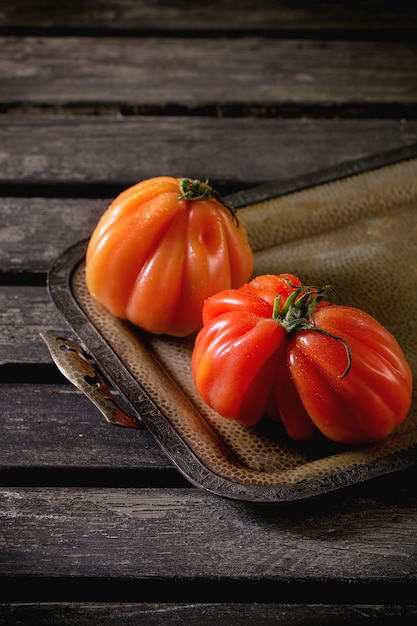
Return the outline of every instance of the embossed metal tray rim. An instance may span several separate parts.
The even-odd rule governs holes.
[[[139,417],[180,472],[194,485],[217,495],[245,501],[264,503],[282,503],[296,501],[321,495],[371,479],[413,465],[417,462],[417,446],[413,446],[389,457],[366,462],[347,470],[314,477],[292,484],[257,485],[235,482],[210,470],[172,425],[168,418],[103,337],[77,302],[72,289],[72,278],[76,270],[84,260],[87,241],[82,241],[64,252],[51,266],[48,276],[48,289],[52,299],[64,318],[102,370],[126,401],[132,412]],[[417,144],[345,164],[282,183],[273,183],[235,194],[228,199],[240,207],[272,197],[276,197],[385,166],[417,157]]]

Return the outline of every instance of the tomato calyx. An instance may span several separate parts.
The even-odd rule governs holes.
[[[203,183],[197,179],[192,180],[190,179],[184,178],[180,180],[179,187],[181,193],[178,197],[179,200],[184,199],[188,201],[209,200],[214,199],[228,210],[236,224],[239,225],[236,209],[230,204],[226,202],[216,190],[209,186],[207,181]]]
[[[347,359],[347,366],[344,372],[337,377],[342,378],[346,377],[350,370],[351,366],[351,351],[348,343],[340,337],[331,334],[315,325],[313,318],[313,313],[322,301],[332,304],[326,294],[332,287],[327,285],[321,288],[291,285],[290,281],[286,281],[294,290],[286,300],[281,309],[280,302],[281,298],[280,295],[275,296],[272,317],[276,322],[280,324],[285,331],[287,336],[291,336],[300,331],[305,330],[310,330],[314,331],[338,341],[343,345],[346,351]]]

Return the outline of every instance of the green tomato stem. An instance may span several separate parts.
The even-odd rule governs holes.
[[[350,347],[344,339],[331,334],[315,325],[313,318],[313,314],[319,303],[323,300],[330,302],[325,296],[325,292],[329,290],[329,285],[321,288],[301,286],[297,286],[287,299],[281,310],[280,307],[280,295],[276,296],[274,301],[272,318],[280,324],[288,336],[292,335],[303,330],[311,330],[336,340],[343,344],[346,351],[348,364],[344,372],[338,378],[344,378],[350,371],[352,360]]]
[[[198,179],[193,180],[185,178],[180,180],[179,188],[181,193],[178,197],[179,200],[184,199],[188,201],[207,200],[214,199],[226,208],[227,208],[236,224],[239,225],[235,208],[230,204],[223,200],[219,193],[207,184],[207,180],[204,184]]]

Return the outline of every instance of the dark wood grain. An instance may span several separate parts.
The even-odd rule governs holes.
[[[0,221],[2,225],[0,231],[2,253],[0,263],[0,270],[3,274],[14,273],[16,281],[22,273],[46,273],[53,261],[67,248],[81,240],[89,237],[99,218],[112,199],[86,198],[4,197],[0,206]]]
[[[68,184],[77,187],[73,192],[80,195],[84,186],[106,197],[142,179],[160,175],[187,176],[238,189],[273,180],[283,180],[365,156],[417,141],[417,120],[322,120],[300,119],[294,120],[237,118],[233,119],[197,117],[130,117],[125,119],[42,116],[16,117],[0,116],[0,144],[3,157],[0,179],[4,189],[14,194],[51,195],[72,194]],[[39,188],[24,189],[28,185],[43,185]]]
[[[116,3],[111,0],[90,1],[86,3],[81,0],[68,3],[46,3],[41,0],[15,0],[3,6],[0,16],[0,26],[7,29],[37,28],[48,31],[55,29],[74,29],[88,31],[99,29],[106,31],[141,31],[148,30],[192,33],[197,30],[229,32],[238,31],[286,31],[311,34],[320,31],[362,32],[392,35],[396,28],[406,32],[416,26],[417,18],[415,7],[408,2],[387,0],[361,0],[349,3],[338,0],[331,2],[292,2],[288,0],[240,0],[237,11],[235,0],[216,0],[203,4],[180,0],[174,3],[169,3],[158,0],[120,0]]]
[[[57,591],[51,590],[48,580],[66,581],[67,589],[63,598],[72,594],[92,593],[92,583],[98,579],[109,594],[106,599],[132,599],[131,593],[156,600],[172,601],[182,585],[183,600],[215,600],[222,589],[230,600],[238,600],[245,589],[246,599],[253,601],[271,600],[288,585],[298,590],[303,601],[325,602],[329,585],[334,583],[333,599],[340,602],[377,601],[375,594],[385,592],[385,603],[412,603],[413,593],[409,583],[416,583],[416,540],[414,531],[417,512],[417,497],[396,479],[362,496],[359,491],[318,502],[289,508],[259,508],[217,497],[196,489],[155,489],[2,488],[0,494],[3,509],[1,566],[8,593],[20,599],[34,599],[30,586],[13,591],[9,585],[23,576],[38,580],[36,599],[53,599]],[[347,580],[356,580],[356,585],[347,586],[342,583]],[[168,581],[173,585],[161,586],[161,581]],[[17,519],[20,532],[15,532]],[[113,580],[113,587],[105,581]]]
[[[68,327],[53,304],[45,287],[39,287],[1,286],[0,291],[0,326],[1,330],[0,351],[0,365],[4,366],[16,363],[49,363],[51,359],[47,348],[39,334],[42,330],[53,329],[65,331]]]
[[[35,602],[21,603],[12,602],[0,606],[0,623],[10,626],[33,626],[35,620],[38,626],[45,626],[58,623],[62,626],[79,626],[82,622],[94,626],[114,626],[116,619],[125,626],[135,626],[143,624],[147,626],[160,626],[162,620],[164,625],[194,624],[198,623],[210,626],[226,623],[230,626],[241,626],[242,622],[250,626],[257,626],[261,617],[263,626],[282,624],[289,626],[298,626],[302,624],[313,624],[317,626],[356,626],[380,624],[387,626],[412,626],[415,622],[417,611],[416,605],[375,605],[363,604],[351,605],[270,603],[221,603],[207,602],[200,604],[190,602],[184,603],[144,603],[140,602],[122,603],[93,602],[73,603],[56,602],[51,604]]]
[[[44,384],[1,384],[0,389],[0,401],[2,409],[0,416],[0,430],[2,434],[0,473],[4,484],[6,475],[21,469],[20,476],[35,485],[33,474],[38,473],[44,481],[49,467],[51,476],[55,473],[56,485],[64,476],[64,470],[73,472],[73,479],[86,484],[101,473],[103,477],[103,484],[112,479],[112,474],[103,470],[115,470],[113,479],[117,480],[116,472],[129,469],[131,474],[123,476],[129,484],[143,484],[145,474],[148,480],[156,479],[150,472],[157,470],[163,471],[173,467],[171,463],[155,443],[151,434],[144,428],[134,430],[110,425],[90,401],[71,385],[59,384],[52,385]]]
[[[231,105],[242,105],[249,111],[251,106],[280,109],[318,106],[347,105],[353,110],[369,105],[388,106],[403,104],[415,107],[417,91],[417,45],[407,42],[380,42],[331,40],[325,41],[276,39],[255,37],[223,38],[116,38],[30,37],[24,38],[0,37],[0,56],[5,60],[0,67],[0,102],[14,104],[60,105],[75,104],[115,104],[123,107],[148,105],[162,108],[174,104],[178,107],[202,108],[207,106],[227,109]]]

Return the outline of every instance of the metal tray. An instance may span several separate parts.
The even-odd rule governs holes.
[[[301,443],[290,441],[279,428],[263,421],[258,427],[248,428],[220,417],[204,405],[194,388],[190,372],[190,358],[194,337],[182,339],[150,335],[111,315],[90,297],[85,285],[84,258],[87,242],[83,241],[66,251],[51,267],[47,281],[51,297],[87,351],[128,404],[134,420],[139,420],[150,430],[173,463],[192,484],[221,496],[247,501],[269,503],[290,502],[324,494],[415,464],[417,459],[417,411],[415,397],[409,415],[403,424],[386,440],[363,447],[353,448],[334,444],[320,437]],[[298,275],[305,284],[332,284],[345,304],[361,308],[373,315],[397,337],[415,374],[417,363],[417,145],[360,160],[279,184],[269,184],[235,194],[228,198],[239,210],[239,219],[247,229],[254,252],[256,274],[290,272]]]

